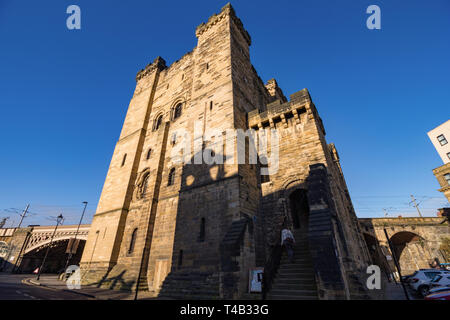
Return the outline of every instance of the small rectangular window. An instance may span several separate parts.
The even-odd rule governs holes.
[[[437,139],[439,142],[441,146],[443,146],[447,144],[448,142],[443,134],[442,134],[438,136]]]
[[[205,233],[206,227],[205,218],[203,218],[201,219],[200,232],[198,241],[201,242],[205,241]]]
[[[448,154],[447,152],[447,156],[450,160],[450,151]]]
[[[181,267],[183,262],[183,250],[181,250],[179,251],[178,262],[178,267]]]

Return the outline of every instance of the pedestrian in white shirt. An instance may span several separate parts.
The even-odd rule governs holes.
[[[282,245],[286,248],[288,256],[290,262],[293,262],[294,257],[292,256],[294,255],[293,248],[295,241],[294,237],[291,231],[286,227],[284,227],[281,232],[281,241]]]

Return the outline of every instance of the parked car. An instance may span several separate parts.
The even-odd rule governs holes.
[[[405,275],[401,277],[402,282],[407,283],[408,283],[410,279],[414,274],[409,274],[411,275]]]
[[[427,295],[425,298],[425,300],[450,300],[450,290],[446,291],[442,291]]]
[[[430,283],[430,289],[438,287],[450,287],[450,272],[449,274],[445,274],[437,275]]]
[[[439,265],[443,268],[445,268],[445,269],[450,271],[450,263],[442,263]]]
[[[430,287],[430,283],[436,276],[441,275],[446,275],[450,276],[450,271],[441,270],[437,269],[422,269],[415,272],[409,279],[409,283],[410,287],[424,297],[426,296]]]
[[[440,292],[446,291],[450,291],[450,286],[445,286],[447,287],[439,287],[431,288],[428,293],[428,295]]]

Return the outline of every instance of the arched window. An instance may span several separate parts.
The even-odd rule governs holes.
[[[122,164],[121,162],[121,167],[123,167],[125,165],[126,161],[127,154],[126,153],[123,157]]]
[[[201,242],[205,241],[205,233],[206,227],[205,218],[201,218],[200,230],[199,241]]]
[[[136,228],[135,228],[132,233],[131,237],[130,242],[128,253],[131,254],[134,250],[135,243],[136,241],[137,233],[138,229]]]
[[[157,117],[155,121],[154,129],[155,131],[159,129],[162,123],[163,117],[162,115],[161,115]]]
[[[168,186],[170,186],[174,184],[175,176],[175,168],[172,168],[169,173],[168,180]]]
[[[148,187],[148,182],[150,174],[148,173],[147,173],[144,178],[142,184],[141,193],[141,197],[144,197],[146,195]]]
[[[178,103],[174,109],[173,118],[174,120],[180,117],[182,112],[182,103]]]
[[[147,153],[146,158],[148,161],[150,159],[152,151],[152,149],[150,148]]]

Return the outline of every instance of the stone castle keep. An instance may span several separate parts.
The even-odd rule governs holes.
[[[269,297],[346,299],[359,290],[360,276],[370,263],[369,253],[360,230],[334,145],[326,143],[324,126],[307,89],[291,94],[289,101],[273,79],[264,84],[251,64],[249,49],[252,40],[229,3],[222,10],[196,29],[198,45],[169,67],[159,57],[136,75],[137,84],[111,162],[81,260],[83,282],[131,290],[148,290],[156,296],[178,298],[243,298],[248,292],[249,270],[264,266],[270,289]],[[179,142],[173,134],[180,129],[188,130],[194,144],[199,142],[203,149],[214,148],[213,143],[194,135],[194,122],[203,123],[203,132],[212,129],[222,132],[231,129],[277,129],[279,136],[279,171],[268,176],[259,174],[264,164],[213,164],[175,163],[170,155]],[[291,227],[296,238],[296,264],[290,265],[279,255],[280,233],[283,223]],[[225,146],[234,145],[234,140],[226,136]],[[249,145],[243,150],[248,154]]]

